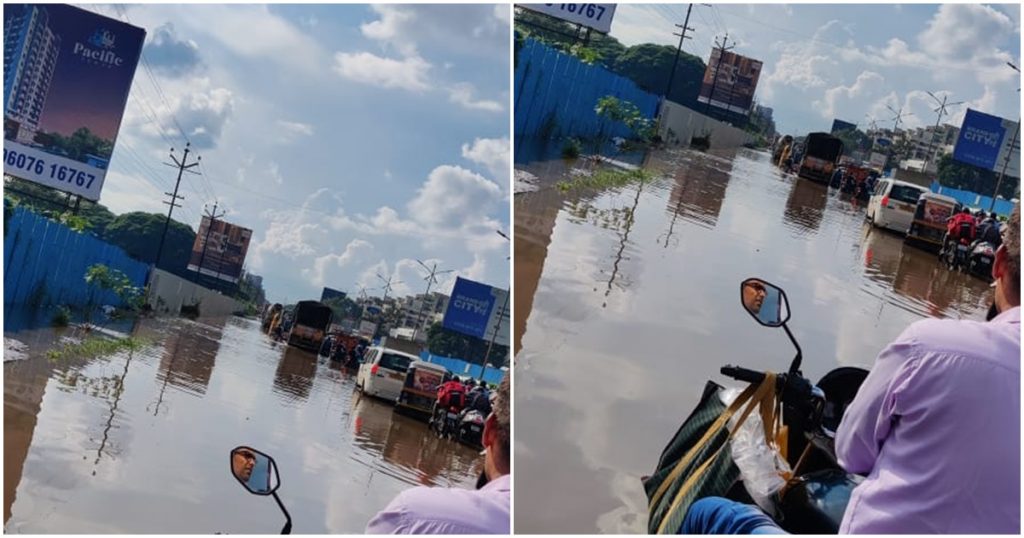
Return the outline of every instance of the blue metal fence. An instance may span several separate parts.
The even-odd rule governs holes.
[[[120,301],[113,292],[100,290],[86,284],[84,280],[86,269],[93,264],[102,264],[123,272],[135,286],[144,287],[148,272],[148,265],[131,258],[120,248],[105,242],[92,235],[76,232],[61,224],[22,208],[15,208],[7,224],[4,242],[4,305],[30,304],[43,305],[119,305]]]
[[[424,350],[420,355],[422,360],[443,366],[450,371],[459,376],[468,376],[479,379],[480,377],[481,366],[469,363],[463,360],[455,358],[434,355]],[[496,384],[500,383],[505,374],[505,370],[487,367],[483,374],[483,378],[486,382]]]
[[[962,190],[949,187],[941,186],[938,181],[933,181],[930,188],[932,192],[952,197],[962,204],[969,207],[979,208],[987,212],[990,206],[992,198],[970,191]],[[1005,216],[1009,216],[1013,209],[1014,203],[1004,199],[997,199],[993,210],[999,215]]]
[[[608,124],[594,112],[598,99],[610,95],[634,103],[645,117],[653,119],[657,111],[659,96],[643,91],[633,82],[596,65],[589,65],[571,56],[528,38],[519,53],[514,81],[515,103],[515,132],[518,137],[550,137],[573,136],[587,138],[598,136],[604,127],[604,135],[628,137],[631,132],[621,124]]]

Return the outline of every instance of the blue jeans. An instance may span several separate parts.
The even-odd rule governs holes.
[[[690,507],[679,530],[679,534],[788,534],[755,505],[742,504],[722,497],[706,497],[693,503]]]

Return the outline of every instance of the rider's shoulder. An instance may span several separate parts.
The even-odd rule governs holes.
[[[913,322],[896,341],[911,347],[911,355],[924,359],[933,357],[977,359],[988,361],[1005,348],[999,345],[1004,336],[1001,331],[1005,328],[998,324],[972,320],[940,319],[929,318]],[[1019,350],[1019,335],[1016,343]]]

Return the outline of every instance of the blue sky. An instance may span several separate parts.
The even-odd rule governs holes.
[[[506,288],[509,280],[508,242],[494,231],[509,229],[509,6],[225,5],[127,5],[123,11],[101,4],[81,7],[144,27],[148,33],[144,54],[151,67],[137,72],[101,200],[115,212],[165,210],[163,193],[172,187],[174,170],[162,165],[171,141],[180,153],[183,144],[175,120],[202,155],[202,177],[186,176],[183,207],[174,217],[196,228],[204,205],[217,199],[228,212],[226,220],[255,230],[246,264],[251,271],[262,275],[271,301],[317,298],[324,285],[356,294],[360,286],[381,287],[376,272],[402,281],[392,294],[422,293],[425,283],[416,258],[463,276]],[[455,273],[442,280],[441,291],[450,289]]]
[[[934,124],[937,118],[927,90],[941,97],[948,92],[950,102],[964,101],[968,104],[952,108],[943,122],[959,125],[967,106],[985,112],[1016,120],[1020,112],[1020,75],[1004,64],[1008,61],[1020,66],[1020,6],[1016,4],[989,5],[971,4],[901,4],[825,5],[807,4],[694,4],[689,26],[695,29],[683,49],[708,61],[713,40],[728,33],[730,42],[736,41],[734,52],[765,61],[755,99],[773,109],[779,132],[801,134],[815,130],[828,130],[834,117],[864,125],[871,115],[880,127],[893,127],[892,116],[885,105],[912,112],[900,125],[917,126]],[[677,45],[673,23],[683,24],[687,5],[621,5],[617,9],[610,33],[627,45],[649,42]]]

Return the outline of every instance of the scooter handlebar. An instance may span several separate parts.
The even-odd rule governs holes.
[[[741,381],[753,384],[762,382],[766,374],[757,371],[737,366],[733,366],[725,366],[720,369],[721,374]]]

